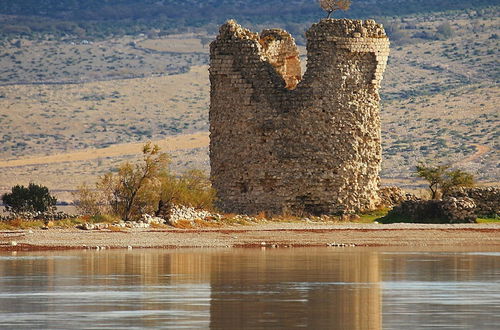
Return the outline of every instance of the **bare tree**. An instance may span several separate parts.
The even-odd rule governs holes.
[[[330,18],[332,13],[338,10],[347,10],[349,9],[351,4],[351,0],[319,0],[320,7],[327,12],[327,18]]]

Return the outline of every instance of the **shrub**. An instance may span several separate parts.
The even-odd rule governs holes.
[[[436,36],[438,39],[445,40],[450,38],[453,37],[454,33],[454,31],[452,27],[449,22],[446,22],[441,24],[437,27]]]
[[[462,187],[474,187],[474,176],[471,174],[461,170],[457,169],[458,170],[451,170],[446,173],[446,177],[442,185],[442,194],[445,195],[455,188]]]
[[[165,215],[173,205],[181,205],[191,207],[198,209],[214,210],[215,191],[211,186],[209,179],[201,170],[189,170],[179,177],[174,176],[166,173],[161,179],[160,197],[156,213],[157,216]]]
[[[125,163],[121,166],[116,174],[110,173],[103,176],[98,184],[98,186],[104,195],[114,213],[126,221],[138,218],[143,213],[148,212],[152,212],[152,206],[157,198],[154,193],[158,188],[158,178],[161,171],[165,169],[169,162],[167,154],[159,152],[159,146],[148,143],[143,146],[143,161],[137,164]]]
[[[387,21],[383,20],[382,22],[384,26],[385,31],[391,40],[391,42],[395,42],[397,45],[405,43],[409,41],[409,36],[407,32],[402,29],[401,25],[393,21]]]
[[[57,199],[50,194],[47,187],[31,183],[26,187],[20,185],[12,186],[11,193],[7,193],[2,196],[2,200],[7,210],[8,211],[17,213],[22,212],[45,212],[54,208],[57,201]]]
[[[108,214],[111,210],[101,189],[97,189],[93,190],[87,184],[83,184],[77,188],[77,191],[73,194],[77,198],[75,201],[75,205],[79,212],[79,213],[92,216],[97,216],[103,214]],[[97,188],[99,188],[99,183],[97,183]]]
[[[90,189],[87,185],[81,185],[75,194],[77,207],[81,213],[95,217],[108,214],[120,217],[125,221],[138,219],[145,213],[161,216],[168,215],[173,205],[182,205],[201,209],[212,210],[216,192],[212,189],[208,177],[198,170],[191,170],[178,177],[171,174],[168,169],[169,157],[166,153],[160,153],[158,146],[147,143],[143,148],[143,160],[136,164],[127,162],[123,164],[115,171],[110,172],[100,177],[94,189]]]

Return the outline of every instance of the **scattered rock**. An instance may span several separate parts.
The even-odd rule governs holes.
[[[143,214],[141,218],[141,221],[150,225],[153,224],[163,224],[166,222],[165,219],[159,217],[155,217],[148,214]]]
[[[203,210],[196,210],[195,208],[183,206],[176,205],[171,208],[170,213],[167,220],[167,224],[174,225],[180,220],[185,220],[189,221],[200,220],[212,220],[210,219],[218,220],[222,219],[222,216],[218,214],[213,214],[207,211]]]
[[[338,243],[332,242],[334,243],[327,243],[326,245],[330,247],[353,247],[357,246],[354,244],[342,243]]]

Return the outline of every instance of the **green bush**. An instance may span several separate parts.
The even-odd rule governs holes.
[[[20,185],[12,186],[11,193],[7,193],[2,196],[2,200],[7,210],[8,211],[17,213],[22,212],[45,212],[53,208],[58,200],[55,197],[51,196],[47,187],[31,183],[26,187]]]

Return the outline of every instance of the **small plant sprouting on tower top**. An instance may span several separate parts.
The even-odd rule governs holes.
[[[333,13],[338,10],[344,10],[344,11],[349,9],[351,4],[351,0],[319,0],[319,4],[321,8],[327,12],[327,18],[330,18],[332,14]]]

